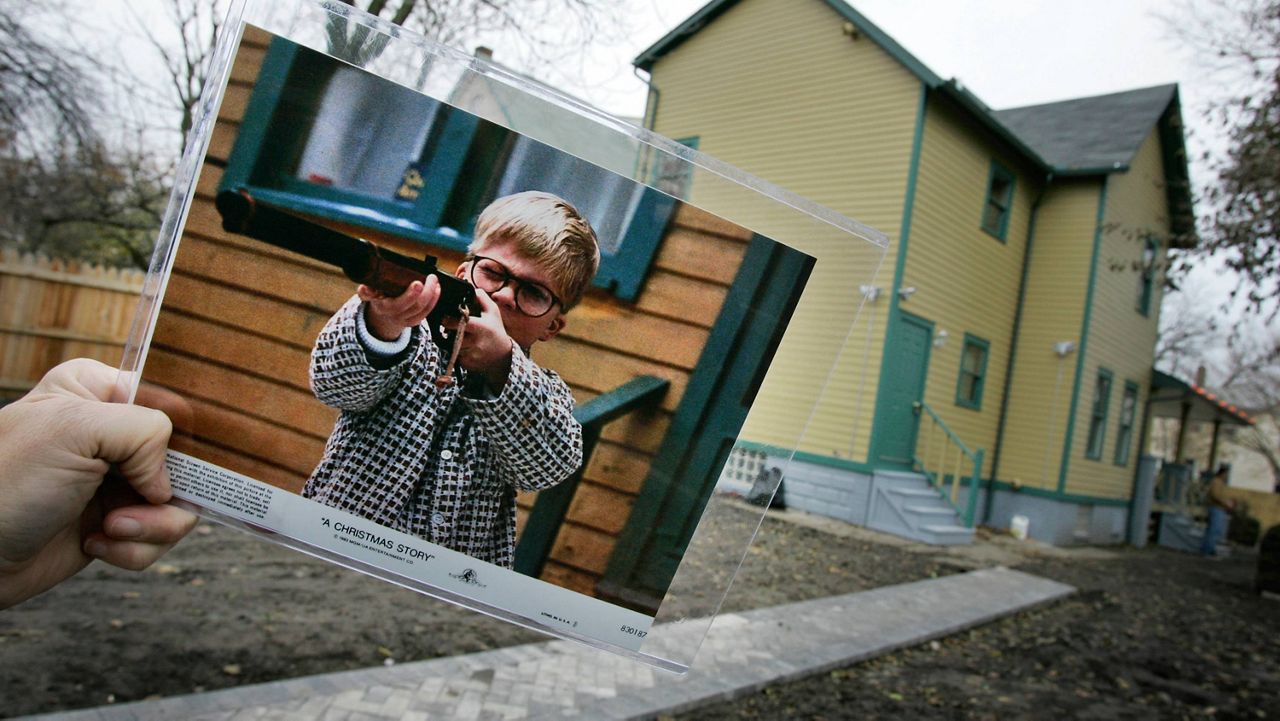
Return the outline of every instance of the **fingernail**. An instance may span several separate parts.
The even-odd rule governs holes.
[[[113,520],[111,524],[110,535],[120,538],[132,538],[141,535],[143,529],[141,524],[135,519],[128,517],[122,517]]]
[[[107,544],[103,541],[99,539],[88,539],[84,545],[84,552],[90,556],[99,557],[105,556],[107,552]]]

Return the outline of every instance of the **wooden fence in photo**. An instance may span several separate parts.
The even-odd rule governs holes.
[[[11,400],[24,394],[52,367],[70,358],[89,357],[114,366],[119,364],[145,276],[143,271],[82,265],[0,249],[0,399]]]

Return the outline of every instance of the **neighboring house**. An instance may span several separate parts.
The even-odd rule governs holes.
[[[647,123],[668,137],[695,138],[701,150],[885,232],[893,241],[874,288],[858,288],[860,273],[824,265],[820,248],[809,295],[801,301],[787,339],[802,348],[848,328],[822,319],[866,301],[821,405],[798,449],[783,444],[772,420],[790,414],[786,394],[762,394],[742,433],[764,465],[781,465],[796,450],[784,480],[787,504],[934,542],[966,542],[974,522],[1006,528],[1015,514],[1029,517],[1031,536],[1051,542],[1118,542],[1124,537],[1145,426],[1166,250],[1191,236],[1193,224],[1177,86],[1171,85],[1000,111],[986,106],[954,80],[944,80],[842,0],[714,0],[637,57],[634,63],[652,77]],[[919,487],[921,467],[953,500],[954,509]],[[725,202],[694,181],[689,201],[712,209]],[[783,368],[804,367],[805,356],[785,354],[777,359]],[[968,496],[977,467],[982,494]],[[805,249],[801,238],[776,235]]]

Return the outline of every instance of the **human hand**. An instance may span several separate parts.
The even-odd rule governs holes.
[[[385,341],[393,341],[399,338],[404,329],[414,327],[421,323],[434,308],[440,296],[439,280],[432,273],[423,281],[414,281],[400,296],[390,297],[363,284],[358,287],[357,296],[366,303],[366,327],[376,337]]]
[[[0,609],[37,595],[76,573],[95,557],[122,568],[141,570],[156,560],[195,525],[195,516],[181,509],[163,504],[172,497],[163,458],[172,425],[161,411],[124,404],[103,402],[112,395],[116,373],[111,367],[82,358],[64,363],[50,371],[28,395],[0,410]]]
[[[482,311],[481,315],[469,317],[457,363],[469,371],[481,373],[485,377],[489,387],[500,392],[505,386],[509,372],[514,340],[507,334],[499,305],[484,291],[476,287],[475,294]]]

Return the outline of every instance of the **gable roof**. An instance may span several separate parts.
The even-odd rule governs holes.
[[[995,111],[996,118],[1035,149],[1040,156],[1060,173],[1109,172],[1127,168],[1141,145],[1177,94],[1177,85],[1162,85],[1148,88]]]
[[[1131,161],[1154,126],[1160,131],[1174,246],[1187,247],[1194,244],[1194,220],[1177,85],[1167,85],[999,111],[994,111],[955,80],[944,80],[844,0],[821,0],[918,78],[927,89],[955,101],[973,119],[1045,173],[1060,176],[1104,175],[1128,170]],[[742,0],[712,0],[632,60],[635,67],[650,72],[654,64]]]

